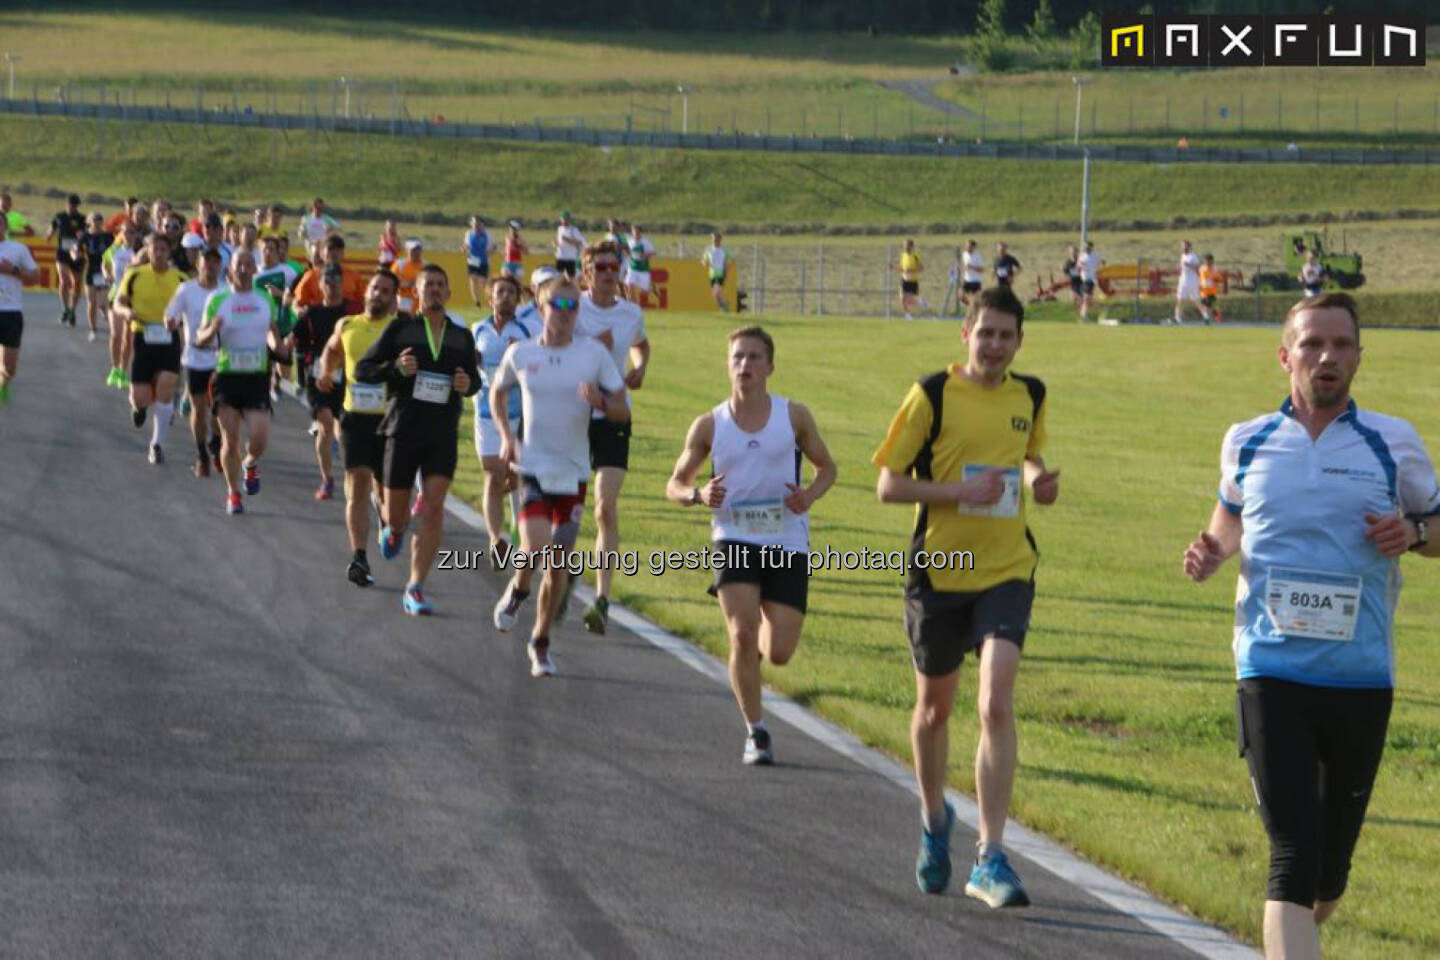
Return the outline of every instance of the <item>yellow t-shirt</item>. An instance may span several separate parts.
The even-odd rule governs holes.
[[[266,225],[258,228],[257,233],[258,238],[262,240],[273,237],[278,239],[286,235],[284,227],[273,227]]]
[[[1025,521],[1024,459],[1039,456],[1045,443],[1046,403],[1042,400],[1037,413],[1031,391],[1045,389],[1038,379],[1010,373],[1002,384],[991,390],[962,376],[959,365],[951,365],[944,387],[941,429],[932,447],[931,478],[937,482],[961,482],[967,468],[996,467],[1017,471],[1014,501],[1007,508],[1008,495],[987,514],[962,512],[958,505],[917,504],[916,532],[924,538],[913,546],[931,555],[968,550],[974,557],[970,562],[947,562],[943,567],[934,565],[926,572],[933,590],[945,592],[977,592],[1008,580],[1031,580],[1039,556]],[[913,384],[891,423],[886,438],[871,458],[873,465],[907,474],[927,439],[932,421],[932,408],[921,384]]]
[[[901,278],[906,281],[917,281],[922,267],[919,254],[909,253],[902,253],[900,259],[900,266]]]
[[[379,412],[375,411],[357,411],[352,387],[356,383],[355,364],[375,342],[395,317],[391,315],[378,319],[371,319],[367,313],[343,317],[339,323],[340,336],[345,355],[345,374],[346,382],[344,409],[349,412]]]
[[[138,333],[143,331],[146,323],[161,323],[164,319],[164,313],[178,287],[188,279],[186,275],[172,266],[162,273],[156,273],[151,264],[147,263],[127,269],[121,281],[119,294],[127,297],[134,312],[131,328]]]

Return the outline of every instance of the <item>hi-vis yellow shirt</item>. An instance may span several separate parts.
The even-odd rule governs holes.
[[[901,278],[906,281],[918,281],[922,267],[919,255],[914,253],[902,252],[900,259],[900,268]]]
[[[372,319],[366,314],[344,316],[339,322],[341,343],[344,350],[346,387],[343,405],[345,410],[352,413],[359,412],[352,386],[356,384],[355,365],[394,319],[395,315],[388,315],[379,319]],[[378,413],[384,410],[362,411]]]
[[[917,504],[916,525],[910,548],[931,554],[967,551],[973,554],[973,568],[953,562],[924,571],[933,590],[945,592],[979,592],[1007,580],[1032,580],[1038,560],[1037,548],[1025,522],[1024,459],[1039,456],[1046,441],[1044,387],[1038,379],[1011,373],[993,390],[963,377],[959,365],[951,365],[944,383],[941,427],[931,449],[930,478],[937,482],[956,483],[988,468],[1009,470],[1006,493],[995,507],[975,508],[967,505]],[[928,438],[933,418],[931,403],[920,383],[913,384],[891,423],[886,438],[871,458],[873,464],[900,474],[911,473]],[[913,569],[907,582],[913,587],[917,582]]]

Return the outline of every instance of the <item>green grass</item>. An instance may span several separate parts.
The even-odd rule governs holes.
[[[1212,509],[1221,434],[1230,423],[1276,407],[1286,387],[1274,357],[1273,329],[1103,329],[1031,324],[1016,369],[1041,375],[1051,390],[1049,461],[1063,471],[1060,503],[1030,514],[1042,553],[1037,600],[1018,691],[1021,761],[1014,806],[1016,817],[1196,913],[1256,941],[1267,847],[1242,762],[1235,755],[1230,624],[1236,567],[1198,588],[1180,576],[1179,555]],[[1440,618],[1440,564],[1408,558],[1397,630],[1400,684],[1384,763],[1346,900],[1324,935],[1329,956],[1391,959],[1433,957],[1440,949],[1440,917],[1425,907],[1440,894],[1432,853],[1440,818],[1440,642],[1431,626]],[[913,520],[909,509],[877,503],[869,459],[908,383],[956,354],[956,328],[926,323],[887,325],[884,352],[833,349],[837,343],[872,342],[877,321],[764,318],[779,342],[774,390],[806,401],[840,466],[838,483],[811,515],[814,547],[901,549]],[[662,490],[689,421],[728,392],[723,361],[727,323],[708,316],[670,315],[653,319],[654,365],[636,401],[632,467],[622,502],[623,547],[640,551],[641,574],[616,580],[619,599],[720,656],[725,652],[723,625],[702,573],[649,575],[644,561],[654,549],[696,549],[709,536],[703,515],[665,503]],[[789,667],[766,671],[767,683],[854,730],[864,741],[906,760],[913,681],[902,627],[899,575],[859,571],[819,573],[811,583],[811,610],[800,652]],[[1429,412],[1440,408],[1440,387],[1429,373],[1436,342],[1426,333],[1372,331],[1355,393],[1361,404],[1412,418],[1432,451],[1440,451],[1440,431]],[[952,784],[970,791],[975,731],[973,668],[967,665],[952,738]],[[465,456],[457,487],[472,499],[480,483],[472,458]],[[593,544],[589,517],[581,543]]]

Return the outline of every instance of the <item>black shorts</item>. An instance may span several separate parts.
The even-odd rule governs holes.
[[[1200,303],[1208,308],[1212,307],[1216,304],[1218,297],[1214,294],[1202,296]]]
[[[306,399],[312,418],[317,417],[320,410],[327,409],[337,418],[341,415],[345,393],[344,385],[336,385],[328,392],[318,390],[311,381],[305,388]]]
[[[1242,679],[1237,690],[1237,727],[1241,754],[1246,757],[1260,813],[1270,840],[1270,864],[1266,899],[1312,906],[1316,900],[1336,900],[1345,890],[1353,854],[1382,755],[1393,696],[1392,689],[1349,689],[1310,686],[1269,678]]]
[[[785,605],[806,613],[808,594],[808,555],[802,551],[786,550],[777,546],[760,546],[736,540],[719,540],[711,544],[712,550],[722,552],[724,560],[716,565],[714,581],[707,591],[711,596],[718,596],[719,587],[734,583],[750,583],[759,585],[762,600]]]
[[[1082,280],[1083,291],[1087,295],[1093,294],[1095,286],[1095,280]]]
[[[958,669],[967,653],[979,649],[987,637],[1005,639],[1023,648],[1034,596],[1034,581],[1007,580],[981,591],[967,592],[942,592],[922,587],[907,591],[905,599],[905,624],[912,648],[912,658],[917,671],[928,676],[945,676]]]
[[[631,428],[631,422],[617,422],[608,419],[591,419],[589,427],[589,444],[592,469],[597,469],[608,467],[628,470],[628,462]]]
[[[919,285],[918,281],[911,281],[901,280],[901,289],[903,294],[918,294]]]
[[[342,412],[340,419],[340,439],[346,469],[369,469],[378,481],[383,471],[386,438],[379,433],[380,424],[383,418],[382,414]]]
[[[170,345],[157,345],[145,343],[142,337],[137,333],[134,340],[130,374],[131,383],[152,384],[159,373],[168,372],[178,375],[181,369],[182,347],[178,340]]]
[[[272,411],[269,389],[270,377],[268,373],[217,373],[211,382],[212,400],[215,407],[227,406],[240,411]]]
[[[57,250],[55,257],[56,263],[58,267],[62,267],[77,272],[82,272],[84,265],[84,256],[78,252],[71,254],[61,250]]]
[[[203,370],[195,370],[187,367],[185,371],[187,391],[192,398],[205,397],[208,403],[211,382],[215,371],[211,369]]]
[[[0,311],[0,346],[16,349],[20,348],[23,332],[23,314],[19,311]]]
[[[1069,282],[1072,293],[1078,296],[1083,296],[1085,292],[1084,284],[1081,278],[1077,277],[1072,277]]]
[[[458,463],[458,437],[452,434],[447,437],[441,433],[409,438],[384,437],[384,485],[391,489],[407,489],[413,486],[417,471],[422,479],[434,476],[443,476],[453,480]]]
[[[480,265],[473,265],[467,264],[467,274],[471,276],[479,276],[483,278],[488,278],[489,274],[489,267],[487,262]]]
[[[979,292],[982,287],[982,283],[978,281],[965,281],[962,285],[962,291],[967,294],[971,294]]]
[[[577,272],[577,261],[573,259],[555,259],[555,269],[573,278]]]

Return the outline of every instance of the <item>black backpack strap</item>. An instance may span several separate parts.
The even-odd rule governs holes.
[[[921,377],[918,381],[932,408],[932,420],[926,440],[912,462],[907,472],[917,479],[932,479],[933,446],[941,431],[943,415],[943,390],[949,376],[949,370],[943,370]]]
[[[1032,401],[1032,431],[1037,420],[1046,395],[1046,388],[1042,380],[1036,377],[1012,373],[1011,376],[1025,385]]]

